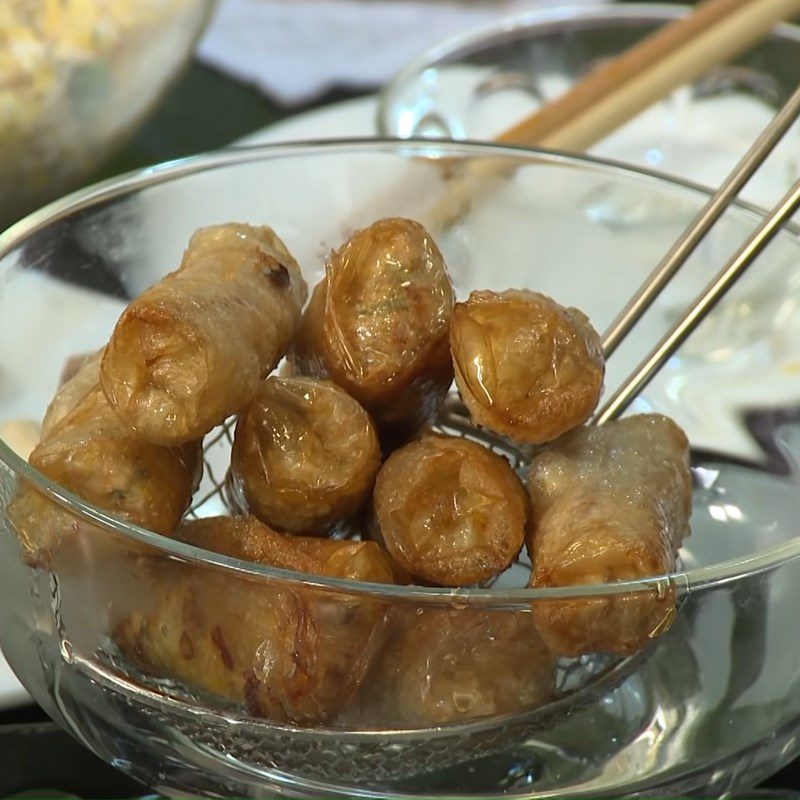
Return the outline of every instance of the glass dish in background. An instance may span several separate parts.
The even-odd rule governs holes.
[[[800,602],[800,495],[796,468],[800,453],[800,381],[786,379],[800,359],[800,337],[788,335],[800,324],[800,239],[783,232],[715,312],[646,392],[639,405],[670,413],[694,436],[709,426],[722,430],[713,453],[696,440],[693,533],[682,548],[680,572],[648,581],[547,590],[522,590],[527,572],[523,559],[491,590],[449,590],[353,583],[255,566],[189,547],[113,519],[47,482],[0,441],[0,642],[9,662],[39,704],[101,757],[165,795],[365,797],[422,796],[620,796],[637,792],[715,797],[762,780],[800,752],[800,652],[795,609]],[[103,345],[126,301],[177,264],[188,237],[197,227],[232,219],[273,224],[302,265],[310,284],[320,277],[323,257],[351,230],[386,215],[410,215],[429,225],[461,168],[496,175],[451,228],[432,229],[451,269],[459,298],[474,288],[532,287],[585,310],[600,330],[708,197],[702,190],[596,160],[457,142],[358,142],[258,147],[190,159],[110,181],[44,208],[0,236],[0,340],[18,343],[1,351],[0,417],[40,417],[53,394],[65,358]],[[409,653],[386,646],[381,659],[416,658],[423,672],[405,671],[448,691],[453,658],[468,677],[477,668],[485,680],[527,680],[536,669],[524,631],[533,605],[564,599],[675,592],[677,607],[671,629],[631,659],[593,655],[558,662],[556,694],[547,704],[487,717],[459,696],[459,718],[429,727],[409,726],[374,703],[361,718],[351,709],[322,727],[303,728],[258,718],[176,681],[143,676],[113,646],[114,615],[145,610],[157,601],[161,569],[190,573],[236,615],[236,597],[277,598],[284,592],[324,610],[329,621],[365,609],[429,620],[428,635]],[[7,508],[23,478],[61,507],[78,545],[57,550],[48,568],[25,565]],[[730,309],[777,281],[792,308],[747,331],[752,350],[717,352],[713,335]],[[717,251],[730,249],[757,223],[757,212],[734,205],[678,280],[678,292],[692,293],[718,268]],[[206,440],[206,473],[194,515],[224,513],[225,498],[214,488],[227,466],[229,439],[223,432]],[[643,218],[637,226],[617,226],[597,218],[593,210],[608,192],[635,199],[647,209],[672,204],[675,216]],[[655,311],[610,366],[640,355],[669,322]],[[742,383],[742,374],[782,406],[732,405],[726,382]],[[706,382],[705,405],[686,404],[679,386],[688,377]],[[482,645],[500,636],[504,646],[488,664],[474,663],[482,649],[461,638],[471,631]],[[391,686],[377,695],[390,703],[398,696]],[[455,418],[445,413],[440,424],[452,431]],[[439,670],[425,662],[434,647]]]
[[[664,23],[688,13],[687,6],[644,3],[568,6],[527,12],[501,20],[494,25],[441,43],[409,63],[382,91],[377,122],[381,135],[401,137],[444,137],[458,139],[490,139],[567,90],[597,64],[620,53]],[[800,55],[800,28],[786,24],[777,26],[772,36],[730,64],[716,67],[690,86],[682,87],[594,146],[590,153],[661,171],[712,187],[718,186],[797,84]],[[770,207],[800,174],[800,126],[795,126],[741,196],[763,207]],[[635,223],[638,214],[670,213],[670,208],[641,210],[618,201],[597,212]]]
[[[211,11],[214,0],[3,0],[0,10],[0,229],[38,206],[76,187],[133,134],[187,61]]]

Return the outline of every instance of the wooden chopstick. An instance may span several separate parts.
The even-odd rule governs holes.
[[[789,19],[800,12],[800,0],[705,0],[689,15],[662,27],[619,56],[595,69],[565,94],[498,136],[498,142],[532,145],[574,151],[584,151],[674,89],[699,77],[713,66],[728,61],[762,40],[778,22]]]

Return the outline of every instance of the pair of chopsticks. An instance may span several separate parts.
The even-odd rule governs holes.
[[[563,96],[500,135],[498,142],[532,145],[576,151],[586,149],[674,89],[701,76],[709,68],[733,58],[764,38],[776,24],[800,12],[800,0],[705,0],[691,15],[665,26],[613,60],[597,68]],[[609,357],[692,253],[800,115],[800,87],[798,88],[618,315],[603,336],[603,351]],[[799,179],[694,301],[680,319],[620,385],[591,421],[599,425],[621,415],[683,342],[717,304],[800,207],[800,183]]]
[[[663,26],[617,57],[595,68],[565,94],[496,137],[496,141],[574,151],[587,149],[673,90],[698,78],[711,68],[734,58],[758,43],[769,34],[776,24],[800,13],[800,0],[708,0],[700,3],[690,15]]]

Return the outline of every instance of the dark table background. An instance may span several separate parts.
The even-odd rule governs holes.
[[[329,93],[307,106],[289,109],[276,105],[255,89],[231,80],[199,64],[192,64],[175,84],[159,109],[128,146],[93,176],[89,183],[150,164],[223,147],[240,137],[297,113],[355,97],[358,93],[339,91]],[[81,745],[50,722],[42,710],[33,704],[0,712],[0,799],[23,793],[28,797],[47,798],[43,790],[53,790],[85,798],[133,798],[147,794],[147,790],[97,759]],[[800,759],[764,783],[766,787],[800,788]]]

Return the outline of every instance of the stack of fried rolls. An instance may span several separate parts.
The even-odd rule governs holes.
[[[631,586],[623,593],[538,599],[515,609],[393,603],[373,585],[415,584],[453,588],[490,586],[527,548],[532,564],[529,586],[538,589],[635,581],[669,574],[689,525],[691,501],[687,439],[675,422],[656,414],[634,416],[599,427],[585,426],[603,391],[604,361],[599,336],[583,313],[530,290],[476,291],[457,303],[445,259],[430,233],[417,221],[389,217],[353,233],[331,256],[306,308],[307,289],[298,263],[272,228],[233,223],[201,229],[192,236],[179,267],[130,303],[102,349],[85,359],[52,399],[30,464],[61,487],[111,515],[192,546],[197,560],[169,559],[154,548],[135,551],[136,574],[149,590],[109,608],[109,632],[122,653],[144,673],[175,678],[207,698],[241,707],[248,714],[296,724],[439,725],[535,708],[554,697],[557,659],[596,653],[632,654],[669,628],[676,602],[671,592]],[[26,559],[33,567],[51,568],[53,554],[82,538],[83,519],[27,484],[20,485],[9,510]],[[236,425],[226,489],[234,516],[186,520],[202,467],[202,437],[233,418]],[[476,436],[444,435],[434,423],[454,378]],[[531,454],[524,471],[481,442],[481,428]],[[226,570],[219,559],[251,566]]]

